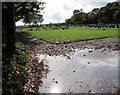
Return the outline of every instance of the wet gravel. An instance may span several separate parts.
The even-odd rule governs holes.
[[[52,43],[36,38],[27,34],[23,32],[18,32],[17,35],[18,40],[22,42],[27,45],[31,48],[35,50],[34,51],[40,54],[46,54],[51,56],[56,55],[61,55],[61,54],[63,55],[68,54],[76,49],[81,49],[79,50],[87,48],[96,49],[107,48],[111,50],[120,50],[120,46],[119,42],[120,38],[108,39],[98,39],[87,41],[74,42],[64,43]]]

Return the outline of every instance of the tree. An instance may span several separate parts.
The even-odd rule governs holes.
[[[69,22],[70,23],[71,22],[75,24],[81,24],[85,22],[84,19],[85,21],[86,17],[85,13],[84,13],[82,8],[79,10],[74,10],[73,12],[73,16],[69,19],[71,20],[67,20],[67,24]]]
[[[11,55],[12,54],[14,53],[15,49],[15,18],[14,20],[15,16],[15,10],[14,6],[12,2],[8,2],[10,3],[3,3],[6,5],[4,6],[3,7],[2,13],[3,11],[2,18],[3,18],[2,21],[3,26],[1,27],[4,29],[5,29],[7,30],[2,32],[6,32],[6,44],[5,42],[6,46],[5,51],[6,53]]]
[[[101,9],[97,8],[94,8],[91,12],[85,13],[84,14],[83,9],[77,10],[77,9],[73,11],[73,16],[67,20],[67,23],[73,23],[78,24],[76,23],[85,24],[98,24],[99,22],[108,23],[120,23],[120,1],[118,0],[117,1],[117,2],[108,3],[106,6],[99,8]]]
[[[29,24],[29,27],[30,25],[33,21],[35,17],[34,14],[28,14],[24,17],[23,21],[25,24]]]
[[[68,24],[72,24],[71,20],[69,19],[65,19],[65,23]]]
[[[84,13],[84,10],[82,8],[78,11],[81,13]]]
[[[116,23],[120,23],[120,10],[119,10],[115,11],[115,12],[113,16],[114,19]]]
[[[95,23],[93,24],[98,23],[97,20],[98,20],[99,12],[99,8],[94,8],[90,13],[89,11],[88,17],[89,23],[93,23],[91,24]]]
[[[6,34],[5,39],[6,48],[3,51],[8,54],[11,55],[15,52],[15,29],[16,31],[15,25],[15,21],[19,21],[21,19],[25,18],[28,14],[33,13],[31,14],[36,14],[45,8],[42,6],[46,3],[44,2],[6,2],[2,3],[2,12],[3,12],[2,16],[3,20],[2,19],[3,27],[2,25],[3,29],[3,32],[7,32],[2,34]]]
[[[101,17],[103,18],[99,18],[98,21],[100,23],[108,23],[108,18],[106,17]]]
[[[19,3],[15,3],[15,10],[16,8],[15,13],[15,20],[18,21],[21,19],[22,19],[27,15],[31,13],[31,14],[35,14],[40,13],[40,11],[44,9],[44,6],[42,6],[46,3],[44,2],[40,1],[42,2],[29,2]]]
[[[120,10],[120,2],[112,2],[114,3],[109,3],[105,6],[100,8],[99,14],[100,14],[99,18],[107,17],[106,18],[108,19],[108,23],[115,23],[115,20],[114,15],[117,10]]]
[[[78,10],[74,10],[73,13],[73,15],[79,14],[81,12]]]
[[[40,26],[43,21],[44,20],[42,15],[40,14],[36,14],[35,13],[33,22],[37,27],[38,29],[38,25],[40,22]]]
[[[31,23],[35,25],[35,26],[38,26],[39,22],[41,24],[42,21],[43,23],[43,19],[44,20],[42,15],[40,14],[33,14],[29,13],[31,14],[26,15],[23,20],[23,23],[28,24],[29,24],[29,27]],[[38,28],[39,27],[37,27],[37,28]]]

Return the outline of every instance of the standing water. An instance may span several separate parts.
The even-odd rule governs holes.
[[[113,51],[106,48],[103,49],[95,49],[97,50],[91,49],[85,49],[81,50],[75,49],[75,51],[70,53],[70,54],[55,56],[51,56],[44,54],[38,55],[39,57],[39,61],[45,59],[49,67],[49,71],[50,71],[47,75],[47,77],[42,79],[43,83],[43,85],[41,86],[39,86],[39,92],[42,93],[116,93],[118,88],[118,51]]]

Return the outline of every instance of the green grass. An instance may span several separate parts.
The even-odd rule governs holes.
[[[118,35],[120,32],[119,33],[118,29],[110,28],[104,30],[96,28],[82,27],[84,28],[77,27],[73,27],[73,28],[65,30],[59,29],[55,30],[49,29],[45,30],[47,29],[41,29],[38,31],[36,31],[34,30],[35,28],[32,29],[35,31],[26,31],[30,29],[29,28],[25,28],[21,30],[24,31],[31,35],[35,37],[37,37],[44,40],[52,42],[62,42],[66,41],[64,42],[75,41],[84,40],[88,39],[99,38],[105,37],[114,38],[120,37],[120,35]]]

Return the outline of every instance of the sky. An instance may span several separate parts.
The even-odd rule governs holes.
[[[75,9],[79,9],[78,10],[82,8],[84,12],[89,12],[93,10],[91,9],[98,8],[105,6],[107,3],[117,1],[115,0],[41,0],[43,1],[47,4],[44,5],[45,9],[42,11],[40,12],[43,14],[44,22],[43,20],[42,24],[57,23],[60,22],[60,23],[65,21],[65,19],[69,19],[73,14],[73,12]],[[20,21],[15,24],[17,25],[22,25],[24,24]]]

